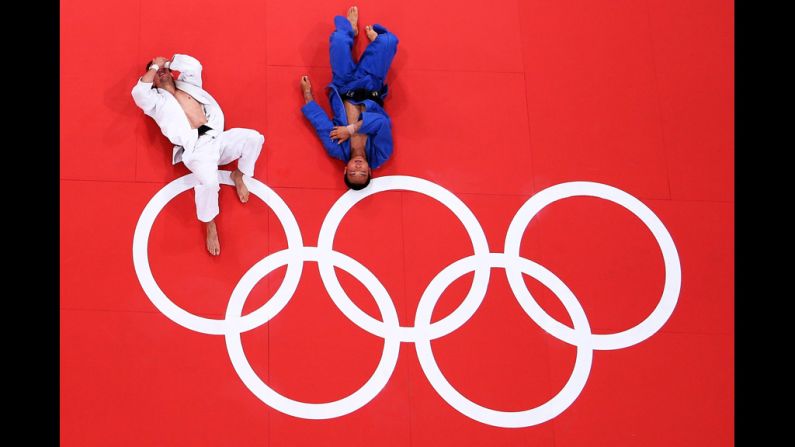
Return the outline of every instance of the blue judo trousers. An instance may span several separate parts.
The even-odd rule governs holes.
[[[354,33],[350,22],[344,16],[334,16],[335,29],[330,35],[330,59],[332,71],[332,81],[327,87],[333,119],[329,118],[325,111],[314,100],[302,106],[302,113],[309,120],[327,152],[331,156],[347,163],[350,159],[350,139],[338,144],[328,136],[334,127],[349,125],[342,98],[349,91],[363,89],[370,91],[381,91],[381,99],[387,96],[386,75],[397,50],[398,38],[381,25],[377,24],[373,25],[373,30],[380,35],[367,46],[358,63],[354,63],[352,56]],[[379,167],[393,154],[393,143],[390,118],[381,105],[369,99],[358,101],[348,99],[352,103],[365,105],[365,110],[361,115],[362,125],[358,132],[367,135],[365,150],[368,163],[372,169]]]

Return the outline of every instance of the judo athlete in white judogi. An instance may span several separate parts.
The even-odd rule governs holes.
[[[221,251],[215,219],[219,212],[218,201],[220,187],[217,168],[238,159],[237,168],[230,174],[242,203],[248,202],[249,192],[243,180],[244,176],[253,177],[255,164],[265,139],[263,135],[252,129],[234,128],[224,131],[224,115],[216,100],[202,88],[201,63],[191,56],[175,54],[170,61],[158,56],[148,64],[146,72],[132,89],[132,95],[136,105],[156,121],[162,132],[173,144],[172,164],[183,163],[197,178],[200,184],[194,187],[197,218],[206,225],[206,241],[207,249],[211,255],[218,255]],[[175,82],[172,70],[179,73]]]

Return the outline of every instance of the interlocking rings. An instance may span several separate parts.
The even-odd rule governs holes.
[[[198,181],[192,173],[170,182],[154,196],[144,209],[135,229],[133,244],[133,260],[136,273],[144,291],[155,306],[171,320],[189,329],[206,334],[219,335],[238,329],[246,331],[262,325],[275,315],[289,300],[298,284],[303,266],[302,262],[295,261],[289,262],[284,281],[273,297],[261,308],[244,317],[233,321],[208,319],[194,315],[175,305],[161,290],[153,277],[148,260],[148,240],[150,231],[156,217],[168,202],[179,194],[197,185]],[[284,226],[289,248],[303,246],[300,230],[293,214],[281,198],[270,188],[258,181],[246,179],[244,181],[252,194],[262,199],[274,212]],[[219,171],[219,181],[223,184],[234,186],[229,171]]]
[[[387,176],[373,179],[369,188],[344,193],[329,211],[321,227],[317,247],[304,247],[296,219],[283,200],[271,189],[255,179],[245,179],[250,191],[269,205],[284,226],[288,248],[265,257],[250,268],[234,288],[223,321],[199,317],[179,308],[157,286],[148,263],[148,238],[153,223],[159,212],[171,199],[198,184],[192,173],[168,184],[149,201],[138,222],[133,239],[133,261],[140,283],[152,303],[169,319],[189,329],[207,334],[224,335],[231,362],[244,384],[264,403],[281,412],[306,419],[325,419],[343,416],[357,410],[373,399],[389,381],[397,361],[401,342],[414,343],[420,365],[432,386],[445,401],[461,413],[482,423],[500,427],[528,427],[548,421],[563,412],[575,401],[584,387],[590,371],[594,350],[620,349],[639,343],[656,333],[666,322],[676,306],[681,285],[681,268],[676,247],[666,228],[653,212],[636,198],[614,187],[592,182],[568,182],[549,187],[528,199],[518,211],[506,233],[504,253],[490,253],[482,228],[470,210],[451,192],[427,180],[405,176]],[[521,237],[532,218],[549,203],[573,196],[591,196],[614,202],[636,215],[651,231],[662,251],[665,269],[665,283],[660,301],[648,317],[635,327],[613,334],[593,334],[582,306],[568,287],[554,274],[542,266],[519,255]],[[474,403],[453,387],[442,374],[431,349],[431,341],[455,331],[475,313],[485,296],[491,268],[503,268],[515,297],[526,314],[548,333],[578,348],[572,376],[561,390],[547,402],[533,409],[511,412],[493,410]],[[242,347],[241,334],[268,322],[286,306],[297,288],[303,267],[306,261],[317,262],[322,280],[331,298],[344,315],[361,328],[385,340],[382,357],[374,373],[360,389],[337,401],[317,404],[295,401],[279,394],[262,381],[249,364]],[[388,292],[375,275],[357,261],[333,249],[334,234],[347,211],[365,197],[387,190],[407,190],[427,195],[447,206],[461,221],[470,237],[474,253],[449,265],[436,275],[421,296],[413,327],[400,326],[396,310]],[[573,328],[556,321],[539,306],[527,289],[522,278],[523,273],[534,277],[558,297],[572,320]],[[454,281],[468,272],[474,272],[472,287],[458,308],[441,320],[431,323],[432,312],[443,291]],[[341,287],[334,271],[335,267],[343,269],[359,280],[373,295],[383,320],[379,321],[358,308]],[[287,264],[287,273],[276,293],[260,308],[244,316],[242,312],[246,299],[255,285],[270,272]],[[219,171],[221,183],[233,185],[228,171]]]

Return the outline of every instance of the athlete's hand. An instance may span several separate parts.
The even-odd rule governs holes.
[[[348,130],[345,126],[335,126],[330,133],[331,140],[335,140],[339,144],[349,139],[351,135]]]

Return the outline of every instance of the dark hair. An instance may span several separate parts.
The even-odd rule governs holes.
[[[360,190],[364,188],[369,185],[371,179],[371,175],[369,173],[365,182],[361,184],[354,184],[350,182],[347,176],[347,172],[343,172],[343,178],[345,183],[348,188],[355,190]]]

